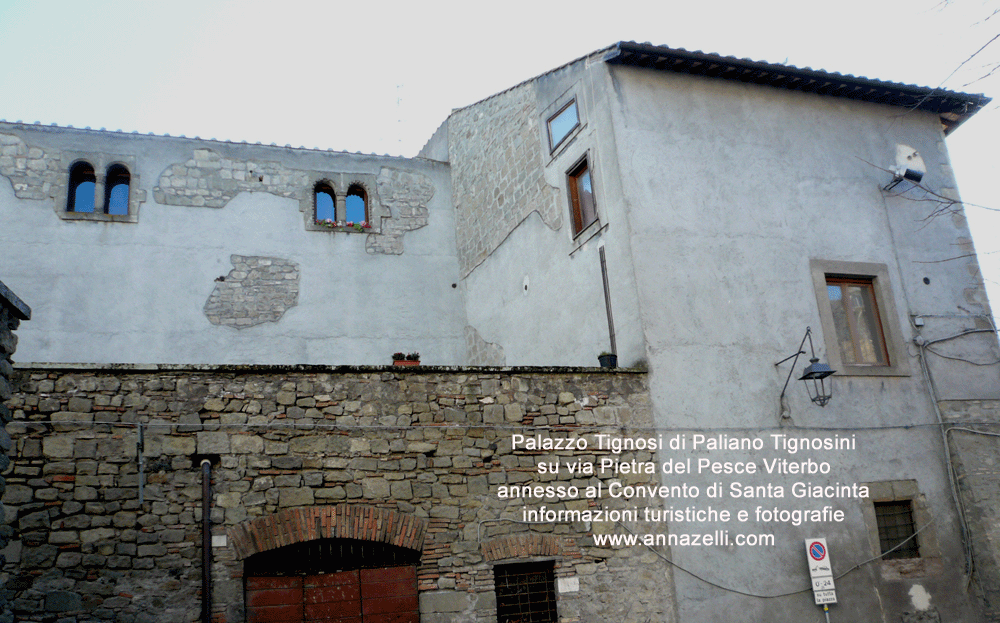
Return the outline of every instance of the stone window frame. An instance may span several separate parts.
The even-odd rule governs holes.
[[[894,299],[889,270],[887,264],[811,259],[810,270],[819,312],[820,322],[827,347],[827,356],[830,366],[840,376],[910,376],[910,370],[905,345]],[[873,290],[889,365],[862,365],[845,363],[836,338],[837,334],[827,288],[827,277],[855,279],[870,281]]]
[[[134,156],[99,152],[63,152],[60,162],[60,168],[63,172],[58,183],[53,187],[54,209],[60,219],[70,221],[92,221],[105,222],[138,223],[139,208],[146,198],[146,190],[140,190],[140,177],[137,171],[137,160]],[[96,178],[94,208],[94,212],[67,212],[70,181],[70,173],[73,167],[81,162],[85,162],[92,167]],[[104,212],[106,201],[105,181],[108,172],[114,165],[123,166],[129,175],[129,188],[128,213],[121,215],[108,214]]]
[[[883,576],[887,578],[920,577],[937,574],[943,571],[943,564],[940,546],[925,496],[920,492],[917,480],[894,480],[864,483],[869,489],[869,495],[862,507],[862,513],[867,531],[871,556],[877,559]],[[919,558],[882,559],[878,525],[875,509],[875,502],[900,502],[908,500],[911,504]]]
[[[391,218],[390,210],[379,201],[377,190],[377,177],[373,174],[320,172],[308,173],[307,186],[300,199],[300,206],[306,231],[375,234],[382,233],[382,219]],[[328,184],[333,189],[336,220],[340,222],[346,222],[346,199],[350,188],[356,186],[361,187],[366,195],[367,205],[367,216],[370,227],[359,232],[355,229],[343,226],[331,227],[316,224],[315,188],[320,183]]]

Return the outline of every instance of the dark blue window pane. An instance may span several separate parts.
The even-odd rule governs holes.
[[[126,183],[120,183],[113,186],[110,191],[107,209],[107,213],[113,215],[128,215],[129,185]]]
[[[81,213],[94,213],[94,208],[95,182],[86,181],[78,184],[75,189],[75,193],[73,203],[73,211]]]
[[[335,220],[335,209],[332,195],[324,191],[320,191],[315,194],[316,210],[316,220]]]
[[[348,195],[346,198],[346,220],[358,223],[366,221],[366,215],[365,202],[364,198],[358,195]]]
[[[571,104],[549,121],[549,127],[551,147],[554,150],[579,123],[577,107],[575,100]]]

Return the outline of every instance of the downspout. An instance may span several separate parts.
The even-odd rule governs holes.
[[[211,512],[211,491],[210,487],[211,475],[211,462],[204,457],[201,461],[202,481],[202,542],[203,556],[202,565],[203,569],[202,590],[202,614],[201,619],[202,623],[211,623],[212,598],[211,593],[211,560],[212,556],[211,545],[211,522],[210,518]]]

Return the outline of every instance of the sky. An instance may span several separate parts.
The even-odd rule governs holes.
[[[427,1],[215,0],[124,1],[0,0],[0,57],[5,60],[0,86],[0,119],[109,129],[413,157],[452,109],[463,107],[616,41],[635,41],[992,96],[1000,101],[1000,71],[981,79],[1000,58],[1000,15],[1000,0],[843,0],[833,3],[775,0],[634,1],[625,3],[585,0],[565,2],[511,0],[501,3]],[[1000,313],[1000,190],[992,183],[1000,169],[993,145],[1000,136],[1000,105],[995,101],[946,139],[993,306]]]

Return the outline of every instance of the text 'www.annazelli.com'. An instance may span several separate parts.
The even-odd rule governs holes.
[[[706,546],[774,546],[775,538],[773,534],[751,534],[739,533],[731,534],[729,530],[716,530],[711,532],[699,533],[641,534],[607,534],[595,533],[593,536],[596,547],[623,547],[639,545],[652,546],[689,547]]]

